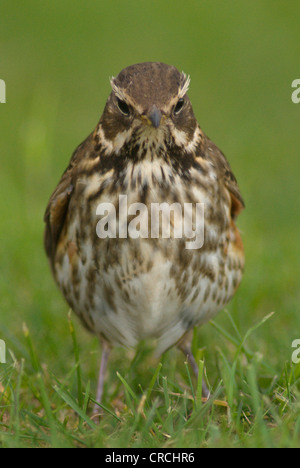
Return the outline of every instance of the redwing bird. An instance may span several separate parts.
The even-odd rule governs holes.
[[[45,214],[45,247],[55,279],[66,300],[88,330],[97,335],[102,343],[102,355],[96,401],[101,402],[105,372],[109,351],[112,346],[135,347],[140,340],[156,339],[158,354],[176,344],[186,355],[196,374],[197,369],[188,338],[194,326],[203,324],[215,316],[233,296],[241,280],[244,264],[243,245],[235,221],[244,205],[236,180],[224,155],[202,131],[195,117],[188,96],[189,78],[174,67],[161,63],[151,62],[130,66],[111,79],[112,89],[100,120],[95,129],[75,151],[68,166],[50,199]],[[203,233],[205,239],[201,248],[187,248],[188,237],[184,231],[181,237],[177,235],[178,216],[169,217],[169,236],[152,236],[148,224],[151,205],[178,207],[191,206],[190,219],[195,215],[195,205],[202,204],[204,208]],[[144,226],[134,235],[129,235],[130,217],[124,217],[120,201],[126,195],[127,208],[137,203],[149,209],[139,220]],[[103,217],[101,222],[113,223],[104,232],[99,229],[99,206],[107,209],[107,218]],[[203,391],[206,396],[209,392],[203,383]]]

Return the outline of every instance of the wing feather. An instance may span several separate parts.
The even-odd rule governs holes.
[[[75,187],[78,171],[78,163],[90,150],[90,145],[92,138],[92,133],[84,142],[79,145],[72,155],[69,165],[63,174],[60,181],[50,198],[44,216],[44,221],[46,225],[44,236],[44,247],[52,265],[53,265],[57,245],[66,220],[70,201]]]
[[[206,152],[213,161],[214,164],[217,168],[223,180],[225,186],[229,192],[231,199],[231,214],[233,219],[235,219],[241,211],[245,208],[245,204],[240,191],[237,181],[225,156],[217,146],[207,137],[206,148]]]

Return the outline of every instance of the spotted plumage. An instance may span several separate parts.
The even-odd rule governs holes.
[[[195,326],[207,322],[231,299],[241,281],[244,263],[243,245],[235,221],[244,205],[236,180],[224,155],[203,132],[196,121],[187,93],[190,79],[174,67],[159,63],[143,63],[128,67],[111,80],[112,90],[101,118],[95,129],[74,152],[69,165],[50,199],[45,215],[45,246],[56,282],[71,307],[87,328],[101,339],[106,349],[111,345],[133,347],[141,340],[151,338],[157,340],[157,352],[161,353],[176,343],[184,343],[183,337]],[[186,249],[186,237],[176,238],[174,220],[170,227],[170,238],[157,237],[132,238],[124,236],[100,239],[97,233],[97,206],[104,203],[113,204],[116,212],[118,229],[127,234],[130,218],[123,220],[119,194],[126,195],[128,204],[141,203],[150,208],[153,203],[204,204],[204,243],[200,249]],[[104,364],[103,362],[99,383],[98,400],[102,395]],[[148,227],[149,211],[140,217],[140,222]],[[194,365],[190,349],[184,344],[183,348]]]

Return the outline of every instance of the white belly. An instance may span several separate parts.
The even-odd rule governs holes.
[[[69,288],[68,300],[71,306],[80,317],[84,316],[86,322],[90,324],[89,328],[97,335],[106,337],[112,344],[129,347],[133,347],[140,341],[148,338],[157,339],[157,352],[161,353],[177,342],[183,334],[195,325],[204,323],[217,313],[231,297],[234,291],[233,280],[241,275],[235,270],[232,274],[225,268],[221,275],[217,253],[202,253],[202,261],[209,263],[214,280],[197,271],[192,263],[183,270],[181,276],[174,272],[174,263],[171,259],[167,260],[162,249],[155,249],[148,241],[142,241],[140,248],[143,254],[143,262],[139,265],[132,261],[132,257],[126,246],[121,250],[119,263],[105,269],[93,269],[93,289],[91,294],[90,284],[91,280],[92,249],[90,249],[91,258],[84,264],[78,259],[80,280],[77,292]],[[57,276],[61,288],[67,288],[72,282],[70,277],[72,266],[68,255],[66,255]],[[220,288],[224,276],[228,278],[226,288]],[[168,243],[177,241],[168,239]],[[192,255],[201,255],[194,251]]]

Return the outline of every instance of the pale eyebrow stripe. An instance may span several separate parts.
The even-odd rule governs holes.
[[[181,98],[186,94],[189,88],[190,82],[191,80],[189,75],[187,76],[183,71],[182,73],[183,79],[184,81],[182,86],[180,90],[179,89],[178,97]]]

